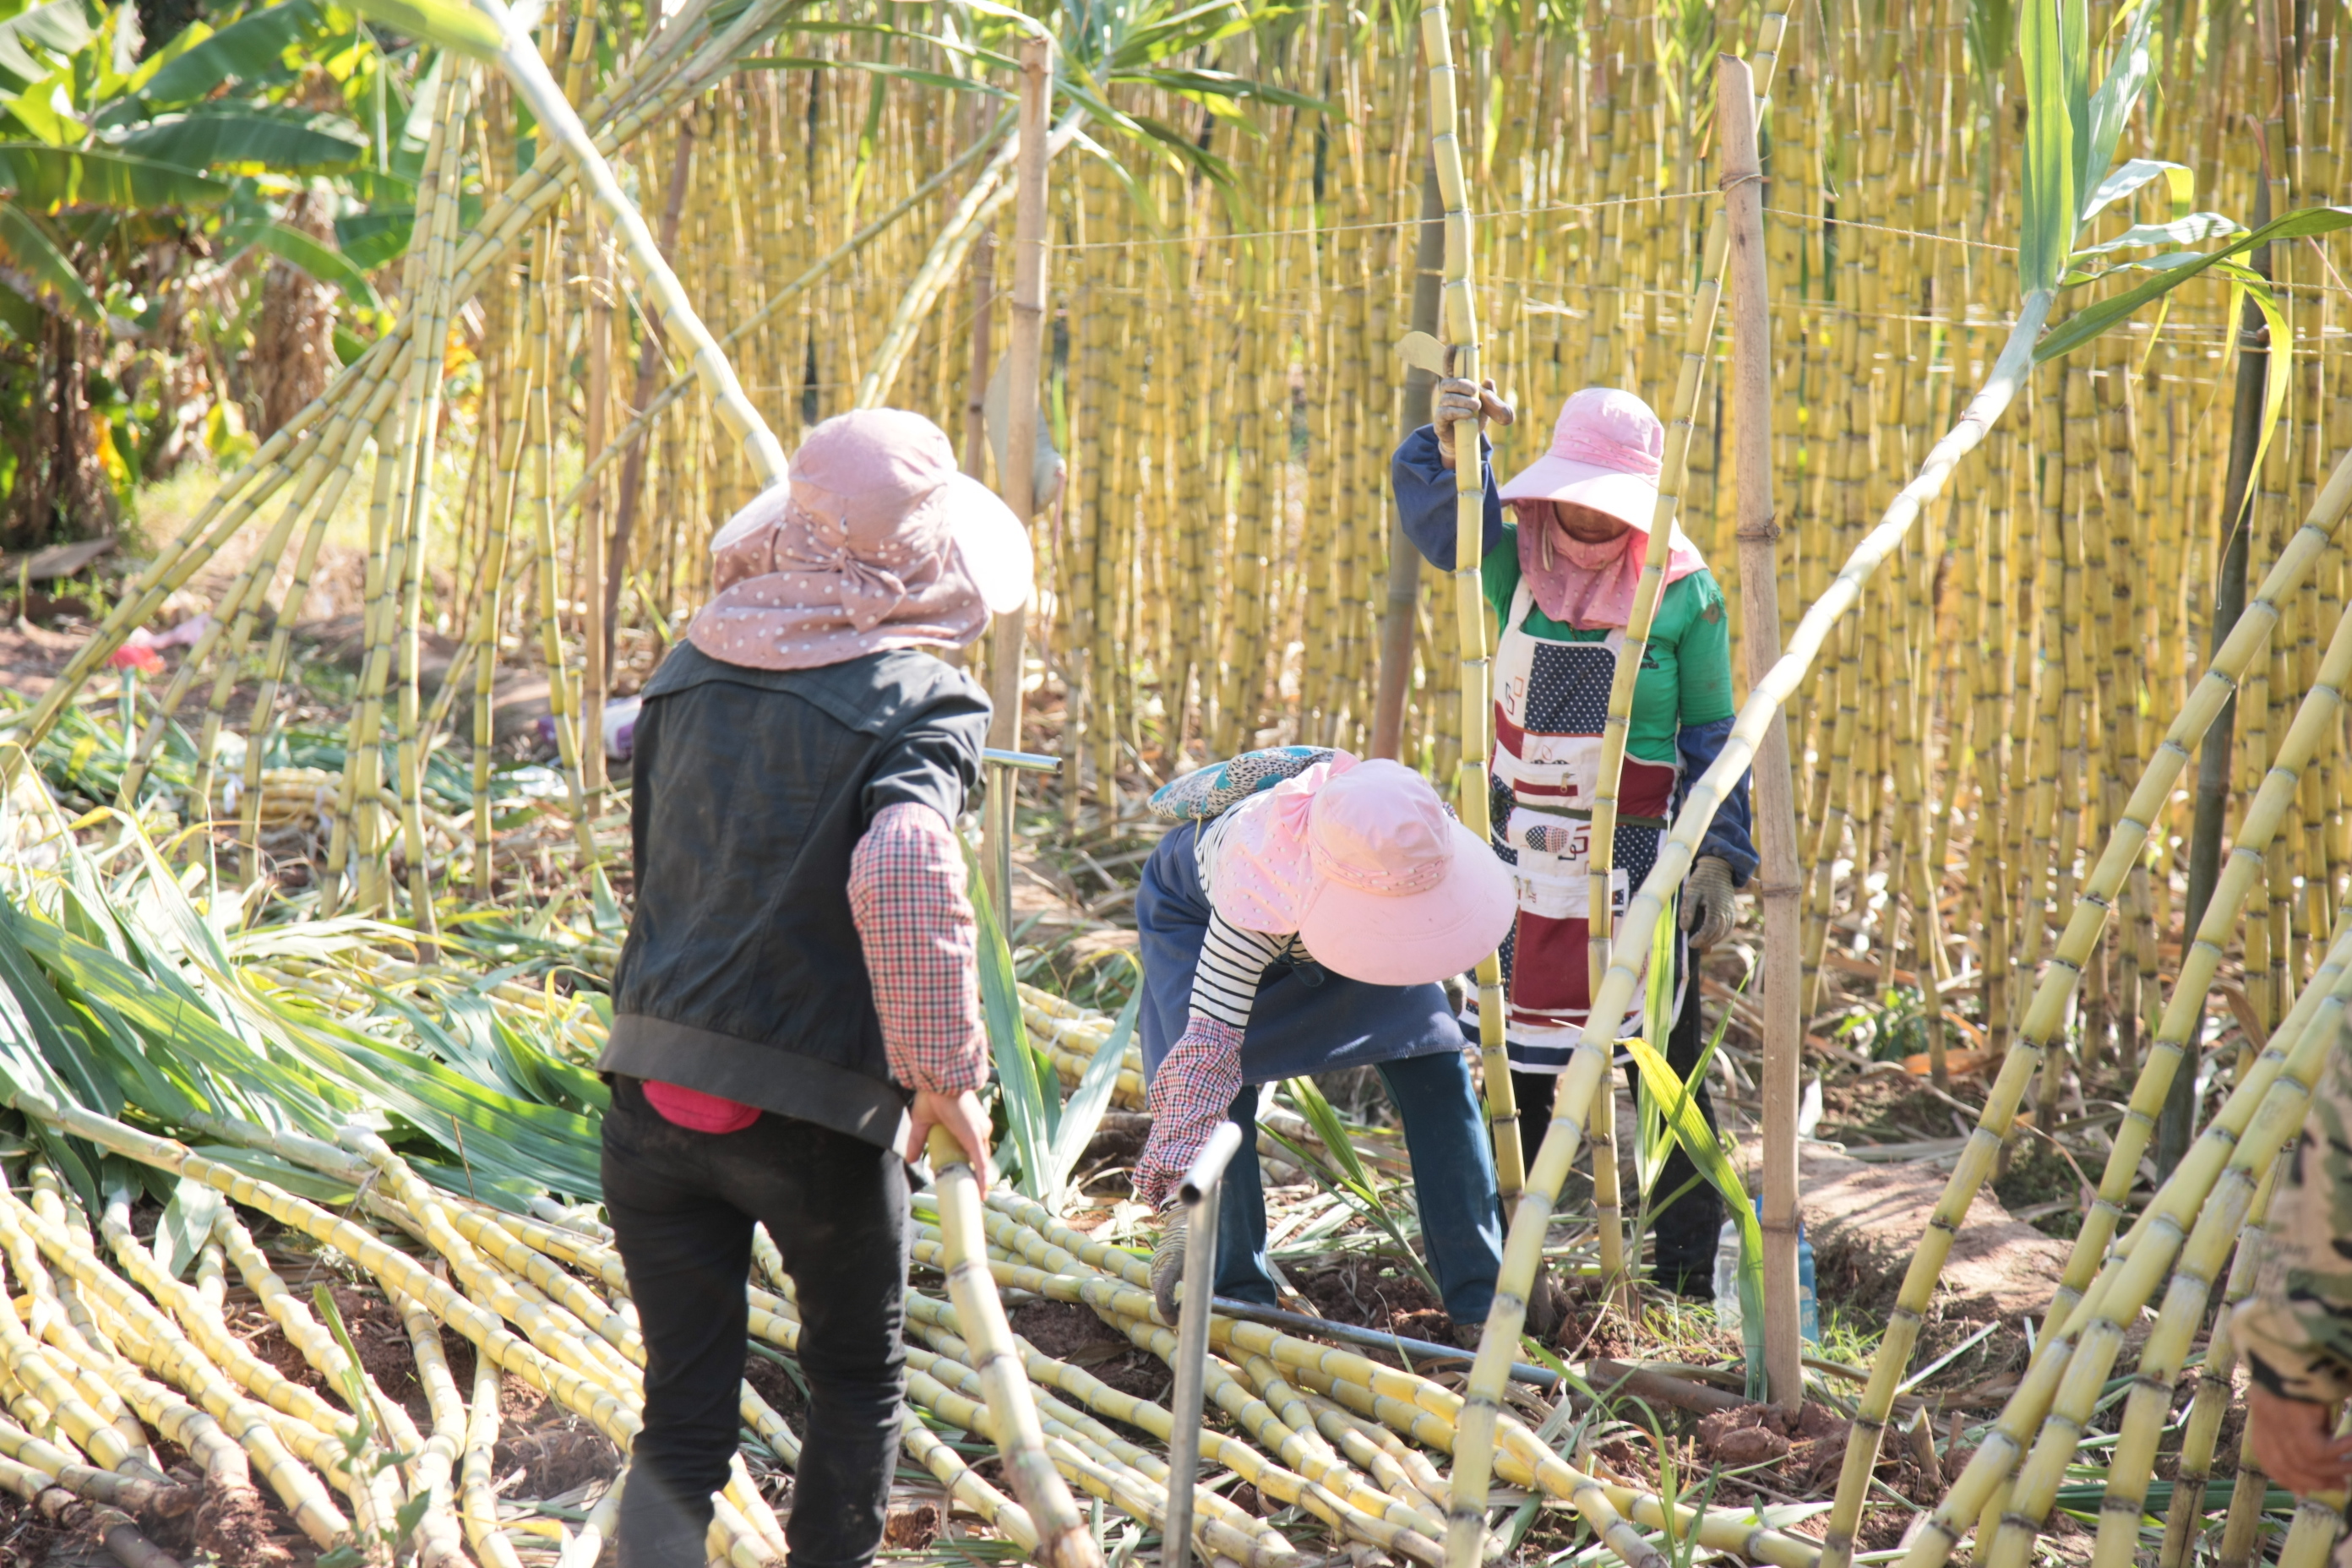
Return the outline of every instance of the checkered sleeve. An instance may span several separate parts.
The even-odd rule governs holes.
[[[952,828],[932,806],[901,801],[878,811],[853,853],[848,888],[853,917],[862,942],[892,1077],[907,1088],[951,1095],[979,1087],[988,1073],[989,1049],[979,1001],[976,924],[967,896],[965,863]]]
[[[1243,1030],[1197,1010],[1190,1015],[1185,1033],[1160,1063],[1147,1093],[1153,1126],[1138,1165],[1135,1180],[1139,1200],[1157,1208],[1166,1201],[1187,1167],[1196,1158],[1242,1089],[1241,1051]]]

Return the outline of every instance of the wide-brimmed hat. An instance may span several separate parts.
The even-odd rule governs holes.
[[[1580,390],[1569,399],[1557,420],[1549,449],[1499,488],[1501,500],[1551,500],[1580,505],[1613,517],[1643,532],[1650,531],[1656,505],[1664,446],[1664,428],[1648,405],[1632,392],[1596,387]]]
[[[1513,921],[1517,899],[1511,874],[1488,846],[1448,814],[1429,784],[1408,767],[1384,760],[1360,762],[1343,752],[1233,807],[1210,894],[1215,910],[1235,926],[1269,932],[1297,932],[1314,961],[1339,974],[1372,984],[1422,984],[1464,972],[1496,949]]]
[[[763,492],[740,510],[713,540],[713,595],[688,632],[697,647],[720,660],[769,669],[815,668],[887,647],[969,643],[985,625],[987,615],[1020,608],[1032,593],[1033,558],[1025,527],[988,489],[961,472],[946,433],[919,414],[872,408],[837,416],[814,426],[793,457],[788,480]]]

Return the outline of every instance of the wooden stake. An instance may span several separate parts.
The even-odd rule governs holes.
[[[1798,1259],[1798,1118],[1801,1044],[1799,879],[1793,791],[1785,719],[1776,713],[1763,738],[1753,772],[1756,828],[1762,861],[1759,889],[1765,926],[1761,1004],[1765,1022],[1762,1079],[1764,1337],[1769,1398],[1793,1414],[1802,1403]],[[1724,55],[1717,61],[1718,121],[1724,134],[1724,182],[1729,234],[1739,585],[1742,598],[1742,650],[1752,687],[1762,680],[1780,656],[1780,640],[1771,460],[1771,364],[1760,167],[1752,70],[1744,60]]]
[[[1033,37],[1023,43],[1013,279],[1008,376],[1010,395],[1004,472],[999,476],[1000,492],[1019,516],[1028,519],[1034,510],[1034,463],[1039,410],[1037,395],[1045,321],[1046,134],[1049,89],[1049,39]],[[1019,749],[1025,621],[1025,608],[999,616],[992,632],[988,674],[993,710],[988,744],[1002,749]]]

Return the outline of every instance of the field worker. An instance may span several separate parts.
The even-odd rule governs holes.
[[[2336,1417],[2352,1386],[2352,1040],[2340,1033],[2320,1075],[2300,1136],[2279,1158],[2285,1162],[2258,1257],[2255,1289],[2234,1310],[2231,1331],[2249,1369],[2247,1440],[2262,1470],[2300,1496],[2339,1489],[2352,1480],[2352,1436],[2336,1436]],[[2352,1565],[2352,1547],[2337,1546],[2335,1563]]]
[[[1182,822],[1162,837],[1145,866],[1136,902],[1143,970],[1139,1026],[1153,1126],[1134,1176],[1140,1201],[1169,1212],[1151,1272],[1160,1313],[1174,1322],[1185,1237],[1174,1186],[1222,1120],[1241,1124],[1244,1154],[1227,1171],[1219,1221],[1214,1293],[1269,1306],[1278,1302],[1266,1258],[1266,1217],[1255,1139],[1259,1084],[1360,1067],[1374,1067],[1402,1116],[1428,1266],[1457,1330],[1484,1325],[1500,1263],[1502,1231],[1491,1147],[1442,981],[1489,952],[1511,923],[1510,878],[1418,774],[1394,762],[1360,762],[1344,752],[1286,748],[1246,754],[1174,781],[1153,797],[1154,813]]]
[[[1664,430],[1648,405],[1627,392],[1589,387],[1569,398],[1547,452],[1498,489],[1486,468],[1483,588],[1496,617],[1493,817],[1496,852],[1515,868],[1519,911],[1504,960],[1510,1073],[1531,1163],[1589,1005],[1589,835],[1609,699],[1657,498]],[[1636,683],[1619,791],[1611,890],[1616,917],[1652,868],[1683,786],[1715,762],[1735,717],[1725,598],[1696,551],[1677,527],[1665,545],[1665,584]],[[1735,924],[1734,891],[1756,868],[1744,777],[1714,818],[1684,889],[1675,949],[1675,1016],[1664,1054],[1686,1079],[1703,1051],[1702,1019],[1685,950],[1720,942]],[[1416,430],[1396,451],[1391,468],[1403,528],[1430,563],[1452,571],[1456,533],[1455,419],[1509,412],[1487,391],[1456,377],[1438,384],[1435,426]],[[1654,1187],[1656,1276],[1679,1294],[1709,1294],[1721,1202],[1676,1146]],[[1639,1003],[1620,1025],[1620,1038],[1643,1032]],[[1715,1113],[1702,1082],[1696,1102],[1710,1126]],[[1475,1027],[1475,999],[1463,1022]]]
[[[712,1502],[736,1449],[754,1223],[764,1224],[795,1284],[810,1406],[786,1537],[797,1568],[858,1568],[876,1557],[900,1436],[908,1173],[934,1124],[950,1132],[985,1179],[990,1123],[974,1093],[989,1068],[978,997],[975,927],[955,823],[977,774],[991,707],[978,686],[930,651],[971,643],[994,611],[1024,602],[1032,571],[1024,529],[983,487],[961,476],[949,437],[920,416],[886,409],[845,413],[811,429],[782,484],[747,504],[713,540],[713,595],[645,689],[634,758],[635,915],[615,977],[611,1039],[598,1062],[613,1089],[603,1127],[603,1193],[646,1342],[644,1426],[635,1442],[616,1545],[623,1568],[702,1568]]]

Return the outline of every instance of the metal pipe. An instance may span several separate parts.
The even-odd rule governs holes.
[[[1214,1299],[1214,1310],[1221,1315],[1371,1349],[1391,1351],[1406,1361],[1438,1361],[1458,1363],[1475,1362],[1475,1352],[1241,1300],[1219,1297]],[[1534,1364],[1513,1363],[1509,1373],[1513,1380],[1549,1392],[1560,1382],[1556,1373]]]
[[[1167,1505],[1163,1527],[1162,1568],[1189,1568],[1194,1487],[1197,1475],[1204,1378],[1216,1263],[1218,1210],[1222,1182],[1226,1167],[1243,1142],[1240,1125],[1228,1121],[1221,1122],[1181,1181],[1177,1194],[1185,1209],[1186,1233],[1182,1300],[1179,1310]]]

